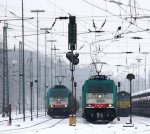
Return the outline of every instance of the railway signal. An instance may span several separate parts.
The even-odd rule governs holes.
[[[72,96],[71,98],[73,99],[71,99],[73,103],[74,86],[74,77],[73,72],[75,69],[75,64],[76,66],[79,62],[79,59],[78,58],[79,54],[77,53],[74,54],[73,51],[77,49],[77,30],[76,17],[74,16],[69,16],[68,32],[68,50],[72,50],[71,51],[66,53],[66,57],[70,62],[71,63],[70,66],[70,71],[72,72],[71,76],[72,86]],[[72,102],[71,108],[72,116],[70,116],[70,121],[73,117],[73,113],[74,114],[77,112],[74,109],[74,105]]]
[[[72,52],[68,52],[66,53],[66,57],[73,65],[77,65],[79,62],[79,58],[78,60],[79,53],[77,53],[73,54]]]
[[[68,32],[68,49],[71,50],[76,50],[77,48],[77,32],[76,17],[74,16],[69,16]]]

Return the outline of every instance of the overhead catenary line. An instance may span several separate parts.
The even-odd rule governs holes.
[[[55,3],[51,2],[50,0],[46,0],[46,1],[56,7],[70,16],[71,14],[64,10],[64,9],[60,7]]]
[[[114,1],[108,0],[104,0],[104,1],[113,3],[121,5],[128,7],[130,5],[123,4],[125,3],[115,1],[113,0]],[[135,7],[138,9],[148,11],[150,12],[150,10],[148,9],[141,8],[139,7]],[[134,6],[130,6],[133,7],[134,9]]]
[[[102,8],[91,3],[85,0],[81,0],[89,4],[90,5],[95,7],[99,9],[109,13],[109,14],[114,15],[114,16],[119,18],[129,23],[130,24],[131,24],[140,29],[143,30],[142,28],[133,23],[131,23],[127,20],[124,18],[122,18],[122,17],[115,14],[109,11]]]

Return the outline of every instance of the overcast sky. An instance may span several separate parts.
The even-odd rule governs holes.
[[[149,22],[150,10],[149,8],[150,2],[149,0],[117,0],[113,2],[113,0],[24,0],[24,14],[25,18],[34,17],[34,20],[25,20],[25,35],[30,35],[30,36],[25,36],[25,48],[36,52],[36,36],[31,36],[32,34],[36,34],[36,13],[31,13],[31,10],[37,10],[35,9],[45,10],[45,13],[39,13],[39,28],[50,28],[55,20],[56,17],[74,15],[76,16],[78,34],[77,35],[77,48],[76,52],[80,52],[80,66],[87,65],[92,63],[91,56],[95,61],[106,62],[108,65],[104,68],[110,70],[112,69],[117,70],[115,65],[122,65],[129,66],[134,63],[137,64],[136,58],[143,58],[142,62],[141,71],[144,74],[145,55],[140,53],[150,51],[149,40],[150,33],[149,32],[150,26]],[[48,40],[54,39],[58,41],[55,44],[58,49],[59,49],[58,53],[63,53],[64,60],[66,60],[64,53],[68,51],[68,20],[57,20],[53,28],[48,35]],[[0,19],[15,19],[21,17],[21,0],[0,0]],[[21,41],[21,21],[9,21],[8,42],[8,47],[11,48],[15,47],[18,48],[19,41]],[[39,40],[40,53],[44,54],[44,35],[40,33]],[[0,25],[0,35],[2,36],[3,21]],[[150,59],[149,53],[146,58],[147,58],[147,67],[150,63],[149,57]],[[125,70],[130,71],[134,69],[128,69],[124,67],[120,67],[120,70]],[[48,52],[50,55],[50,43],[48,43]],[[125,54],[125,52],[135,52],[132,54]],[[135,37],[139,37],[143,39],[131,39]],[[95,31],[104,31],[100,33],[92,32]],[[38,32],[43,33],[43,30]],[[137,17],[136,19],[133,17]]]

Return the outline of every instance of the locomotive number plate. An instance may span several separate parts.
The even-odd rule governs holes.
[[[98,104],[99,103],[105,102],[105,100],[97,100]]]

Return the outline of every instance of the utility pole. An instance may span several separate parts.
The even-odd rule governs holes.
[[[76,94],[77,86],[77,82],[74,82],[74,88],[75,92],[74,90],[75,94],[74,92],[75,100],[74,104],[75,106],[75,114],[77,110],[76,98]]]
[[[23,82],[22,84],[23,80],[23,49],[22,42],[19,42],[19,102],[18,100],[19,108],[19,114],[21,114],[21,107],[23,103],[22,104],[23,95],[23,91],[22,93],[23,89]]]
[[[58,74],[61,75],[63,74],[62,67],[63,69],[62,61],[61,63],[61,58],[59,58],[63,56],[59,55],[56,57],[59,57],[58,64],[57,62],[58,70]]]
[[[44,102],[45,106],[44,104],[45,110],[45,115],[46,117],[47,105],[46,107],[47,101],[46,97],[47,95],[47,36],[48,30],[52,30],[49,28],[42,28],[39,30],[44,30],[45,32],[45,67],[44,74],[45,78],[44,76],[45,79],[44,82],[45,80],[44,85],[44,92],[45,90],[44,95]]]
[[[149,83],[148,88],[150,88],[150,69],[149,71],[148,76],[149,80],[148,78]]]
[[[117,111],[119,114],[120,106],[120,102],[119,104],[120,98],[119,99],[120,87],[120,82],[118,82],[118,92],[117,93],[118,97],[117,101],[118,100]],[[117,114],[117,120],[120,121],[120,116],[121,115]]]
[[[30,106],[31,118],[31,122],[33,120],[33,116],[32,112],[33,110],[32,111],[33,107],[32,109],[33,105],[33,96],[32,98],[33,94],[33,59],[32,52],[30,52]]]
[[[23,54],[23,62],[22,67],[23,65],[23,74],[22,72],[23,77],[22,81],[23,85],[23,121],[25,121],[25,68],[24,57],[25,59],[24,52],[24,4],[23,0],[22,1],[22,40]]]
[[[9,84],[7,84],[8,82],[8,61],[7,46],[7,32],[8,24],[6,23],[4,23],[3,34],[4,38],[3,36],[3,55],[4,63],[2,64],[4,64],[3,68],[4,66],[3,75],[4,75],[3,78],[4,78],[3,81],[3,108],[2,107],[3,111],[2,115],[4,118],[5,114],[4,116],[5,113],[3,112],[6,112],[6,107],[7,109],[6,103],[8,106],[9,102]],[[1,20],[0,21],[5,21],[3,22],[7,21],[18,20],[22,20],[22,56],[23,60],[22,65],[22,86],[23,84],[22,90],[23,98],[22,96],[23,106],[23,119],[25,122],[25,82],[24,69],[25,71],[24,64],[24,13],[23,0],[22,1],[22,18],[17,19],[13,19]],[[28,19],[34,19],[32,18],[25,18]]]
[[[31,12],[36,13],[37,13],[37,119],[38,117],[38,92],[39,88],[38,90],[39,87],[38,76],[39,78],[38,74],[38,70],[39,72],[38,68],[39,64],[38,66],[39,62],[38,60],[39,56],[39,53],[38,55],[39,51],[39,28],[38,24],[39,26],[38,13],[42,12],[46,12],[43,10],[31,10]]]
[[[52,67],[53,62],[52,64],[53,60],[52,55],[52,48],[53,42],[56,42],[56,40],[48,40],[48,42],[51,42],[51,88],[53,85],[52,77],[53,77],[52,69],[53,65]]]
[[[41,61],[39,61],[39,96],[36,97],[38,97],[40,101],[38,102],[40,102],[39,105],[40,106],[41,106],[39,109],[41,110],[42,109],[42,92],[43,90],[41,88]]]
[[[3,104],[2,113],[2,117],[5,117],[6,112],[8,116],[8,110],[7,112],[9,101],[9,87],[8,72],[8,56],[7,41],[7,33],[8,23],[4,23],[3,32]]]
[[[139,74],[140,76],[139,71],[139,65],[142,59],[138,58],[136,59],[138,63],[138,93],[139,91],[140,82],[139,79],[140,78]]]
[[[56,63],[57,65],[56,58],[56,50],[60,50],[55,48],[57,47],[55,45],[54,43],[54,48],[51,49],[55,51],[55,86],[56,84]]]
[[[23,106],[23,121],[25,121],[25,72],[24,74],[25,70],[24,64],[25,66],[24,61],[24,20],[26,19],[33,19],[33,17],[31,18],[26,18],[24,19],[24,1],[22,0],[21,7],[22,5],[22,17],[18,19],[14,19],[0,20],[1,21],[5,21],[3,22],[7,21],[18,20],[22,20],[22,55],[23,59],[22,66],[22,85],[23,85],[22,90],[23,98],[22,96]],[[9,100],[8,101],[9,103]]]
[[[132,88],[133,86],[132,90],[132,93],[136,92],[135,91],[135,82],[138,80],[134,81],[133,80]],[[131,65],[133,68],[133,75],[134,73],[134,69],[136,66],[135,62],[134,64],[133,62]]]
[[[145,91],[147,87],[146,84],[146,66],[147,56],[146,55],[150,53],[148,52],[142,52],[142,54],[145,54],[145,70],[144,68],[145,76]]]

